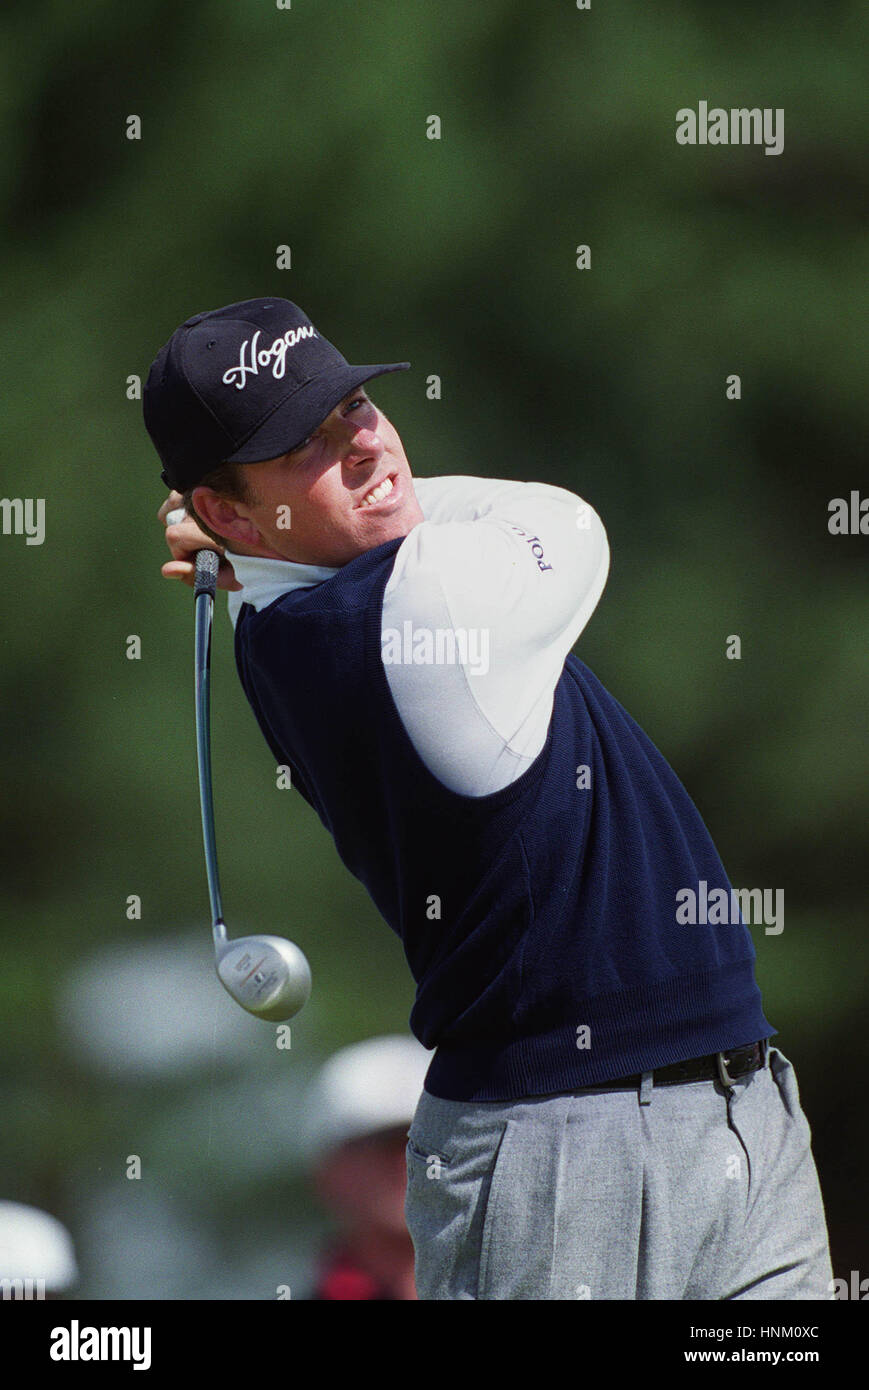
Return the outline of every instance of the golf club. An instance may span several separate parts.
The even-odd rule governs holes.
[[[226,990],[245,1010],[268,1022],[284,1022],[296,1015],[310,996],[312,982],[310,968],[304,953],[288,939],[270,935],[255,935],[229,940],[223,915],[218,873],[212,791],[210,748],[210,664],[212,617],[219,561],[216,551],[204,549],[195,554],[195,702],[199,787],[204,845],[217,973]]]

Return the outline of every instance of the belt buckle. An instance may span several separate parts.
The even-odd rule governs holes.
[[[721,1085],[726,1088],[733,1087],[736,1083],[736,1079],[730,1077],[725,1060],[725,1054],[719,1051],[716,1055],[716,1061],[718,1072],[718,1077]]]

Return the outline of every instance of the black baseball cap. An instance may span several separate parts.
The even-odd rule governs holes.
[[[143,393],[143,412],[146,427],[163,465],[161,476],[167,486],[181,491],[194,485],[222,462],[253,463],[288,453],[312,433],[351,390],[378,376],[410,367],[409,363],[352,366],[314,327],[306,314],[290,300],[272,297],[246,300],[190,317],[173,334],[153,361]]]

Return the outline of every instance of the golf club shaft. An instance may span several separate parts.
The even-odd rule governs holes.
[[[195,564],[195,703],[199,788],[204,847],[214,942],[217,947],[226,941],[226,928],[224,923],[218,872],[212,789],[210,746],[210,660],[213,605],[219,560],[215,551],[205,549],[197,552]]]

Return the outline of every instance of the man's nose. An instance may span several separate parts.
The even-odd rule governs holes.
[[[346,444],[345,453],[345,460],[350,463],[363,461],[372,457],[379,458],[383,452],[384,446],[379,434],[374,430],[366,428],[357,428],[351,432]]]

